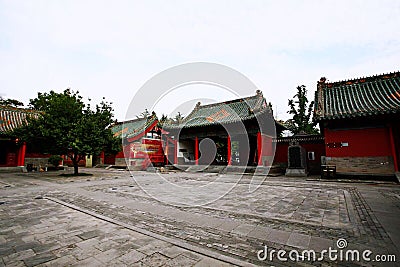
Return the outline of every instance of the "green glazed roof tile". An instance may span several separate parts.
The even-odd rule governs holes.
[[[256,95],[250,97],[212,104],[206,105],[197,104],[193,111],[189,114],[179,123],[164,125],[164,128],[187,128],[219,124],[230,123],[252,119],[257,115],[270,110],[267,106],[265,98],[262,95],[261,91],[257,91]]]
[[[157,121],[157,118],[154,112],[152,115],[146,118],[140,118],[119,123],[116,124],[111,127],[112,133],[113,131],[114,136],[118,137],[127,138],[132,138],[137,136],[141,134],[149,127]]]
[[[324,120],[344,118],[359,117],[382,114],[400,113],[400,72],[385,74],[362,78],[344,81],[327,83],[323,77],[319,83],[315,98],[315,107],[314,112],[316,120]]]

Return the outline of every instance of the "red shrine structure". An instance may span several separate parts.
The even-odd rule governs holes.
[[[400,72],[386,74],[337,82],[327,82],[325,78],[320,78],[315,96],[315,103],[314,118],[318,121],[325,140],[326,164],[335,165],[337,173],[347,174],[376,175],[392,175],[399,171],[400,155]]]
[[[104,164],[107,164],[119,166],[126,166],[131,169],[144,170],[151,164],[154,166],[164,165],[165,161],[161,139],[161,130],[157,127],[158,121],[156,114],[152,113],[150,116],[118,123],[112,126],[112,131],[115,137],[122,137],[123,151],[115,155],[103,155],[104,159]]]

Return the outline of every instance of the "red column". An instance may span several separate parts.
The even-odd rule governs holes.
[[[24,166],[24,163],[26,151],[26,142],[24,142],[20,147],[18,152],[17,165],[18,166]]]
[[[393,129],[391,125],[389,127],[390,142],[391,146],[391,150],[393,158],[395,172],[397,172],[399,171],[397,159],[395,144],[393,134]]]
[[[18,150],[17,161],[17,166],[21,166],[21,162],[22,150],[22,146],[20,146]]]
[[[165,149],[163,153],[164,153],[164,157],[165,161],[164,159],[164,164],[169,164],[168,151],[169,153],[168,148],[169,148],[168,145],[168,138],[164,139],[166,140],[165,142],[166,146],[165,144]]]
[[[26,148],[26,142],[24,142],[23,145],[23,150],[22,157],[21,162],[22,160],[22,165],[20,166],[24,166],[25,162]]]
[[[262,160],[262,137],[260,132],[258,132],[257,135],[257,148],[258,162],[258,166],[263,165]]]
[[[178,164],[178,159],[177,155],[178,149],[178,144],[177,140],[174,140],[174,164]]]
[[[231,140],[230,135],[228,135],[227,140],[227,156],[228,166],[230,166],[232,162],[231,161]]]
[[[101,164],[105,164],[105,154],[103,150],[100,154],[100,158],[102,162],[101,163]]]
[[[196,135],[195,140],[195,164],[198,165],[199,161],[198,162],[199,156],[199,149],[198,138]]]

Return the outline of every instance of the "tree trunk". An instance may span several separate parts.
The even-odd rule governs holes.
[[[73,162],[74,167],[73,165],[74,169],[74,175],[78,175],[78,163],[77,162]]]
[[[78,175],[78,167],[79,159],[75,154],[72,158],[73,165],[74,169],[74,175]]]

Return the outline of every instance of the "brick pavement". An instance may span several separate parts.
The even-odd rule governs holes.
[[[149,197],[135,185],[128,172],[89,170],[95,172],[93,177],[76,179],[55,177],[50,174],[23,174],[11,176],[1,175],[4,186],[0,191],[4,204],[0,205],[1,213],[0,243],[6,244],[1,251],[3,264],[24,264],[30,266],[52,263],[62,266],[70,264],[112,265],[137,264],[153,266],[212,266],[228,262],[241,265],[247,262],[258,265],[268,264],[257,259],[257,251],[267,244],[269,248],[291,250],[314,249],[319,251],[330,246],[334,247],[338,238],[346,238],[351,248],[373,248],[375,253],[398,255],[398,230],[394,227],[399,209],[399,186],[389,184],[379,185],[328,183],[280,178],[268,178],[258,190],[250,195],[246,180],[240,181],[229,194],[205,206],[199,207],[179,207],[163,204]],[[214,176],[204,174],[170,173],[167,178],[183,185],[209,182]],[[337,266],[326,258],[323,262],[295,263],[285,263],[291,266]],[[129,232],[134,238],[121,243],[111,238],[108,231],[121,238]],[[235,176],[225,175],[223,182],[233,184],[236,180]],[[153,174],[137,173],[151,183]],[[37,225],[48,231],[42,233],[34,231]],[[171,248],[168,253],[160,248],[167,243]],[[56,252],[69,246],[76,246],[61,253]],[[388,207],[384,215],[378,208],[383,206]],[[97,221],[95,225],[88,223],[74,225],[74,223]],[[73,227],[84,227],[81,234]],[[275,260],[275,267],[286,264]],[[45,196],[45,199],[33,199],[37,195]],[[80,250],[88,250],[84,257]],[[77,210],[70,209],[67,205],[73,205]],[[21,255],[15,249],[24,249]],[[170,251],[182,251],[176,255]],[[389,263],[381,266],[397,266]],[[66,237],[66,241],[62,243],[61,237]],[[195,198],[203,197],[200,192]],[[172,193],[168,198],[175,199]],[[45,222],[52,225],[41,225]],[[218,261],[218,257],[226,262]]]
[[[212,265],[221,266],[230,266],[227,263],[205,256],[158,239],[94,217],[46,199],[34,199],[33,195],[2,197],[0,229],[0,266],[208,266]]]

